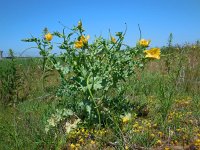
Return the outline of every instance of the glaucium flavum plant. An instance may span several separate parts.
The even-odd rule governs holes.
[[[117,32],[114,36],[110,34],[110,39],[106,39],[100,36],[100,37],[95,38],[93,42],[90,41],[90,36],[84,34],[84,31],[81,20],[78,25],[69,30],[67,35],[65,27],[62,32],[56,32],[50,33],[46,28],[41,38],[37,38],[33,37],[28,39],[22,40],[26,42],[35,42],[42,56],[46,58],[45,62],[51,64],[54,69],[58,71],[61,79],[60,85],[57,94],[64,102],[60,111],[59,115],[54,114],[50,120],[47,120],[54,126],[62,120],[68,118],[68,123],[71,117],[76,118],[74,122],[81,122],[88,125],[98,125],[99,127],[106,124],[112,124],[114,118],[119,118],[123,114],[129,113],[131,111],[130,102],[124,97],[125,89],[125,83],[128,77],[134,74],[136,69],[143,67],[148,58],[160,59],[160,48],[154,48],[149,50],[145,49],[150,45],[150,40],[141,39],[137,44],[136,47],[132,47],[128,46],[123,43],[124,37],[126,32]],[[55,55],[51,53],[56,44],[61,51],[60,54]],[[57,38],[60,42],[55,43],[53,38]],[[111,90],[113,94],[109,94]],[[56,117],[56,121],[52,119]]]

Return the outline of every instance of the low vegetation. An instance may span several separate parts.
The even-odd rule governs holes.
[[[50,32],[45,28],[43,37],[26,39],[23,41],[36,43],[42,58],[20,59],[16,58],[10,49],[11,59],[0,61],[0,96],[1,100],[0,107],[0,149],[8,150],[15,149],[59,149],[64,150],[93,149],[124,149],[135,150],[148,149],[179,150],[186,149],[196,150],[200,149],[200,63],[199,58],[200,56],[200,43],[180,45],[172,45],[173,38],[171,33],[167,46],[160,48],[149,48],[150,44],[150,40],[139,39],[135,47],[128,46],[123,43],[124,37],[126,32],[117,32],[115,36],[110,33],[110,39],[105,39],[101,37],[96,38],[93,43],[90,43],[89,36],[84,35],[84,30],[81,22],[71,29],[67,35],[65,27],[62,32]],[[56,37],[62,41],[58,46],[62,51],[61,55],[55,55],[50,52],[55,46],[54,40]]]

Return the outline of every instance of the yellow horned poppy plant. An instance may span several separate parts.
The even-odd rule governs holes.
[[[160,55],[161,51],[160,53],[160,48],[152,48],[149,50],[147,50],[143,51],[147,54],[146,55],[145,57],[150,58],[160,59]]]
[[[149,40],[142,39],[139,41],[139,45],[146,47],[148,47],[151,41]]]
[[[54,36],[50,33],[46,33],[48,34],[45,34],[45,38],[47,41],[51,41],[53,37]]]

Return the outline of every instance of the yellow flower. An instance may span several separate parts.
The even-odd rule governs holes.
[[[85,45],[83,44],[87,44],[89,38],[90,38],[89,34],[87,37],[85,37],[82,35],[79,40],[74,43],[76,49],[77,48],[81,48]]]
[[[162,143],[162,141],[161,140],[157,140],[156,143],[157,145],[161,145]]]
[[[85,131],[85,129],[83,127],[81,131],[83,134]]]
[[[72,143],[71,145],[70,143],[70,148],[73,150],[77,147]]]
[[[200,139],[198,139],[194,141],[194,145],[196,146],[200,146]]]
[[[45,39],[48,41],[51,41],[53,37],[54,36],[50,33],[48,33],[45,35]]]
[[[148,47],[151,41],[149,40],[142,39],[139,41],[139,45],[144,47]]]
[[[90,143],[92,144],[95,144],[95,141],[93,140],[92,139]]]
[[[124,123],[128,123],[131,119],[131,114],[130,113],[126,114],[123,118],[122,116],[122,122]]]
[[[137,121],[133,126],[133,128],[137,128],[139,125]]]
[[[84,142],[83,138],[80,138],[79,141],[79,143],[83,144]]]
[[[112,43],[116,43],[116,39],[112,36],[111,37],[111,41]]]
[[[130,149],[129,148],[126,144],[125,149],[126,150]]]
[[[179,128],[175,130],[178,132],[180,132],[182,130]]]
[[[122,120],[123,123],[127,123],[129,120],[129,118],[127,117],[123,117]]]
[[[149,135],[153,138],[155,137],[155,134],[154,135],[153,133]]]
[[[177,142],[179,141],[175,140],[173,142],[175,145],[179,143]]]
[[[85,45],[87,43],[90,37],[89,35],[85,37],[84,36],[83,34],[80,38],[80,42],[81,40]]]
[[[163,135],[163,133],[159,131],[158,134],[161,138]]]
[[[147,54],[146,55],[145,57],[147,58],[151,58],[160,59],[160,55],[161,51],[160,53],[160,48],[153,48],[149,50],[147,50],[143,51]]]
[[[141,131],[137,129],[133,129],[134,134],[135,133],[139,133]]]

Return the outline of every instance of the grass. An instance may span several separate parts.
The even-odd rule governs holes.
[[[163,47],[161,60],[150,62],[143,70],[139,71],[135,76],[128,79],[126,89],[126,99],[130,100],[133,105],[131,116],[127,121],[123,121],[119,124],[115,124],[115,119],[113,116],[113,127],[106,126],[100,130],[96,128],[87,128],[80,126],[68,134],[65,133],[63,123],[46,134],[45,129],[46,122],[52,114],[59,107],[60,99],[54,96],[59,81],[55,72],[51,72],[51,74],[45,81],[45,90],[42,85],[42,71],[41,60],[35,59],[30,59],[22,60],[16,59],[16,67],[20,77],[23,82],[22,86],[18,87],[19,100],[11,106],[4,106],[5,99],[1,99],[0,112],[0,149],[6,150],[17,149],[98,149],[169,149],[173,150],[184,149],[199,149],[200,147],[200,85],[200,54],[200,48],[199,44],[190,44],[182,46],[177,46]],[[9,60],[0,61],[1,73],[9,67]],[[1,91],[1,98],[7,93]],[[3,82],[0,82],[1,87]],[[1,81],[5,79],[1,78]]]

